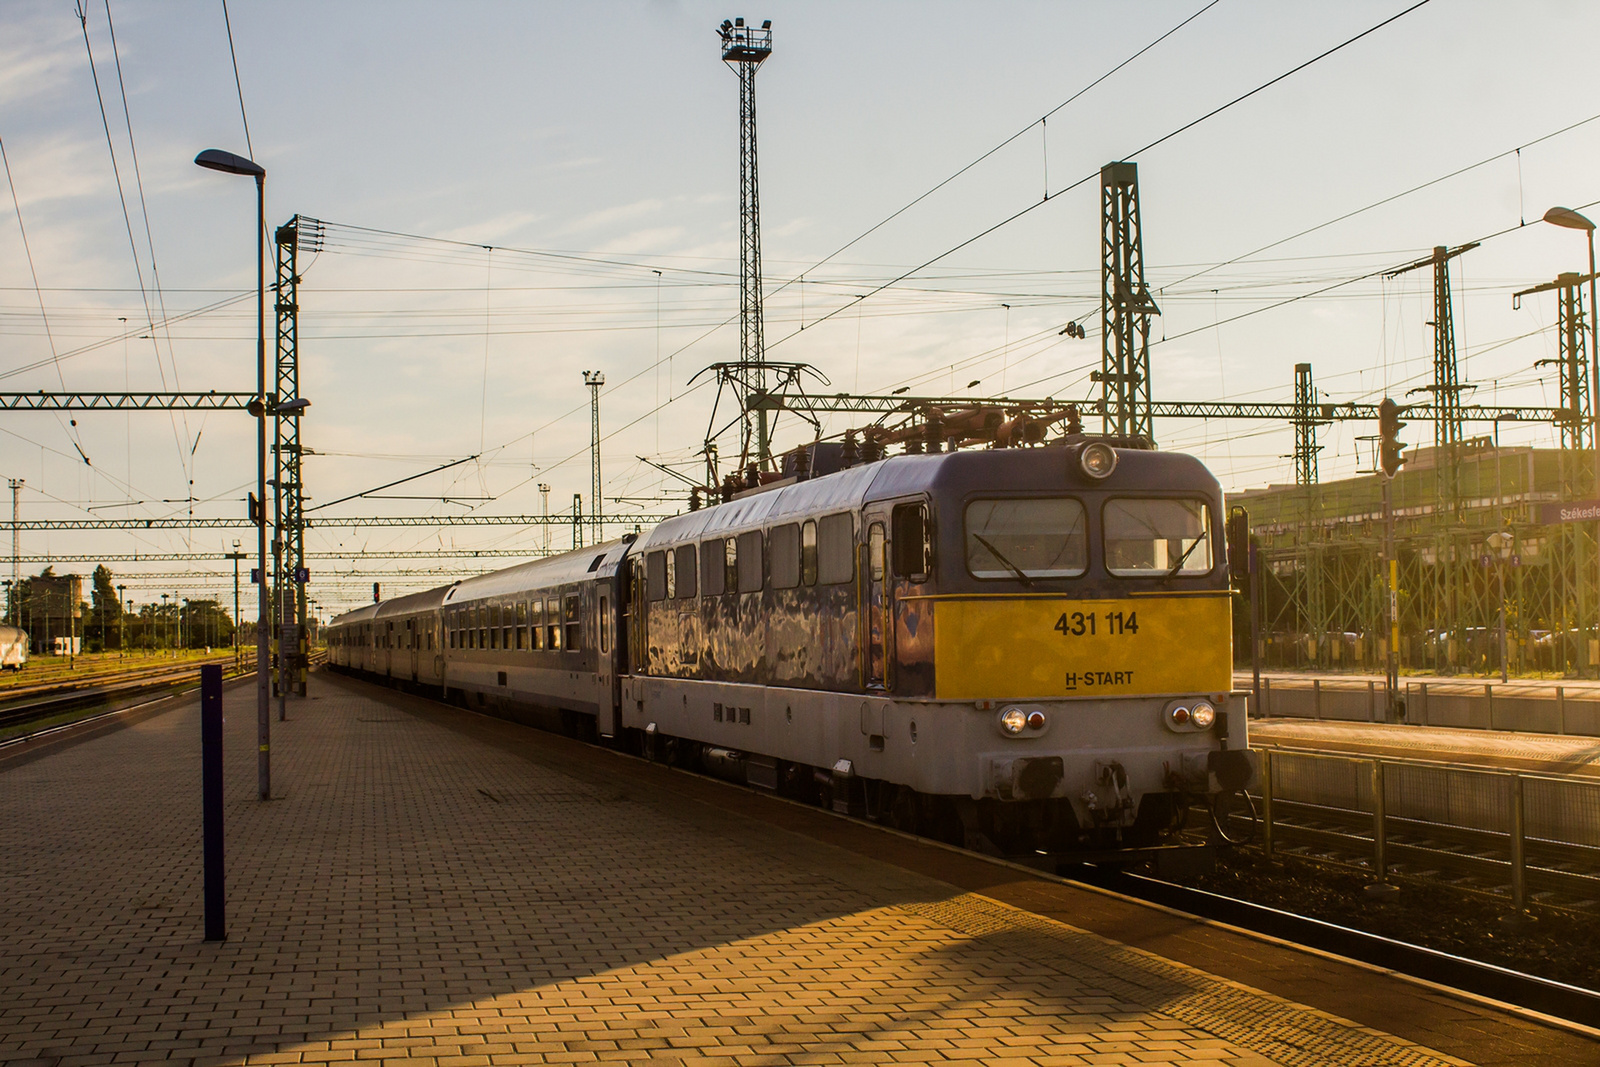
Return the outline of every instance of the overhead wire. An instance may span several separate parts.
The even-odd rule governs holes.
[[[1123,156],[1123,160],[1130,160],[1186,132],[1342,50],[1428,4],[1432,0],[1417,0],[1411,5],[1353,36],[1168,132]],[[1095,171],[1071,182],[1054,193],[1030,204],[941,252],[901,275],[873,289],[866,294],[814,320],[813,325],[829,319],[859,302],[865,300],[1007,226],[1063,194],[1092,180],[1100,171]],[[799,335],[797,330],[766,346],[775,348]]]

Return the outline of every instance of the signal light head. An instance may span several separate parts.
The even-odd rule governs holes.
[[[1406,461],[1402,451],[1408,446],[1397,439],[1400,429],[1406,425],[1399,417],[1402,410],[1398,404],[1390,398],[1385,397],[1378,406],[1379,426],[1379,468],[1386,477],[1392,478]]]

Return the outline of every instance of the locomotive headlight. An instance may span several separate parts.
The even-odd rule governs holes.
[[[1117,464],[1117,456],[1114,448],[1103,442],[1094,442],[1084,447],[1079,455],[1079,464],[1085,474],[1097,480],[1101,480],[1109,476],[1114,470]]]
[[[1212,705],[1204,701],[1196,701],[1190,709],[1190,719],[1194,726],[1200,730],[1208,729],[1214,724],[1216,717],[1216,710]]]
[[[1027,726],[1027,716],[1021,709],[1013,707],[1005,710],[999,718],[1000,729],[1006,734],[1012,736],[1020,735]]]

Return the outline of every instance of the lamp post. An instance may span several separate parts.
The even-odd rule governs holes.
[[[240,542],[236,540],[233,543],[233,551],[226,556],[233,562],[233,609],[233,636],[232,641],[235,660],[234,668],[236,673],[240,670],[240,646],[239,635],[241,622],[239,612],[240,593],[239,588],[239,561],[247,557],[240,550]]]
[[[264,168],[250,159],[217,149],[208,149],[195,156],[196,165],[225,173],[254,177],[257,191],[258,210],[256,223],[258,283],[257,330],[257,394],[252,406],[257,422],[257,500],[264,509],[266,472],[266,417],[265,276],[265,249]],[[256,515],[258,571],[257,690],[258,732],[258,798],[264,801],[270,799],[270,694],[268,637],[269,625],[267,595],[267,531],[264,511]]]
[[[1513,536],[1509,532],[1497,531],[1486,538],[1486,545],[1497,554],[1495,561],[1498,570],[1499,598],[1499,644],[1500,673],[1502,683],[1507,682],[1507,617],[1505,595],[1505,568],[1513,549]]]
[[[1545,222],[1565,228],[1587,231],[1589,260],[1589,280],[1590,366],[1591,380],[1590,397],[1595,473],[1594,491],[1600,495],[1600,319],[1596,306],[1596,282],[1595,223],[1576,211],[1559,206],[1550,208],[1542,217]],[[1597,570],[1600,570],[1600,550],[1597,550]],[[1597,534],[1597,546],[1600,546],[1600,534]]]
[[[126,617],[122,608],[126,585],[120,584],[116,586],[119,595],[117,603],[119,620],[118,635],[119,656],[126,658]]]

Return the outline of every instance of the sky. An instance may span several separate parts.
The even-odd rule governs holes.
[[[698,3],[472,4],[256,2],[121,3],[16,0],[0,7],[0,125],[9,177],[0,191],[0,389],[254,389],[254,195],[249,181],[195,168],[194,154],[211,146],[251,155],[265,167],[269,224],[299,216],[324,223],[322,251],[301,256],[300,342],[308,507],[474,457],[319,515],[516,515],[566,512],[589,487],[587,370],[600,370],[606,513],[657,515],[686,507],[681,484],[644,460],[698,476],[716,392],[701,369],[738,356],[738,77],[718,59],[722,18],[772,19],[775,50],[757,75],[767,355],[816,367],[815,391],[1089,398],[1101,341],[1061,336],[1065,323],[1099,319],[1099,167],[1119,158],[1138,163],[1146,275],[1162,311],[1151,330],[1156,400],[1290,401],[1296,363],[1309,363],[1325,402],[1402,399],[1432,376],[1432,271],[1381,276],[1444,245],[1484,242],[1452,263],[1452,309],[1468,403],[1555,405],[1555,300],[1511,293],[1587,266],[1585,235],[1538,222],[1546,208],[1600,203],[1600,94],[1591,86],[1600,9],[1588,3],[1432,1],[1271,85],[1272,80],[1410,7],[1409,2],[892,3],[778,3],[743,11]],[[0,476],[23,479],[22,518],[238,516],[255,477],[253,422],[243,414],[7,413],[0,422]],[[545,535],[525,527],[386,528],[309,531],[313,595],[326,612],[367,601],[378,578],[389,595],[440,584],[485,562],[350,555],[463,548],[535,552]],[[1159,421],[1160,446],[1198,454],[1231,491],[1293,480],[1291,431],[1274,423]],[[82,556],[227,551],[243,530],[23,533],[21,554],[64,556],[58,571],[89,569]],[[132,599],[231,595],[231,571],[218,561],[113,562]],[[1323,480],[1371,467],[1366,425],[1338,424],[1320,435]],[[1550,426],[1502,426],[1506,443],[1554,445]],[[812,434],[793,418],[779,425],[780,448]]]

